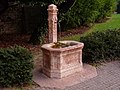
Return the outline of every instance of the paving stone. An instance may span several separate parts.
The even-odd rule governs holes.
[[[69,87],[67,87],[63,90],[120,90],[120,61],[116,61],[108,63],[107,63],[101,66],[98,66],[97,68],[98,76],[97,76],[93,78],[77,84]],[[34,90],[62,90],[64,89],[51,88],[47,89],[49,88],[45,88],[39,87],[36,89]]]
[[[96,69],[96,68],[90,65],[86,64],[85,64],[83,68],[85,68],[79,72],[73,74],[68,76],[61,79],[51,78],[49,78],[43,74],[38,71],[40,70],[35,70],[33,73],[33,78],[34,82],[35,82],[42,87],[49,87],[54,88],[54,87],[58,88],[62,88],[63,89],[70,86],[77,84],[81,82],[85,82],[84,81],[97,76]]]

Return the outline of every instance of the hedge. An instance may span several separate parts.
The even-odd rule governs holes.
[[[14,46],[16,47],[6,48],[1,48],[0,51],[0,87],[7,87],[14,86],[18,85],[18,86],[28,83],[32,81],[32,74],[33,64],[32,55],[28,50],[24,48],[19,46]]]
[[[82,42],[86,45],[85,46],[83,50],[83,61],[86,62],[96,62],[100,60],[109,60],[107,59],[113,60],[117,58],[120,58],[120,29],[116,30],[109,30],[102,32],[94,32],[86,36],[84,36],[80,38],[80,42]]]

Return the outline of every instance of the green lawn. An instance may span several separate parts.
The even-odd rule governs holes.
[[[102,31],[110,29],[115,29],[116,27],[116,29],[120,28],[120,14],[113,14],[111,18],[109,19],[111,20],[109,20],[104,23],[95,24],[87,33],[97,31]]]
[[[84,35],[88,35],[89,33],[98,31],[102,31],[110,29],[116,29],[120,28],[120,14],[113,14],[111,18],[107,21],[103,23],[98,23],[96,24],[92,27],[90,27],[92,28],[83,34],[79,35],[75,35],[63,38],[61,39],[64,40],[74,40],[79,41],[80,40],[80,36]]]
[[[71,40],[80,41],[80,35],[78,34],[76,35],[74,35],[66,37],[61,38],[61,40]]]

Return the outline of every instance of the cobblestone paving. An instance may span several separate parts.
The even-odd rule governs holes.
[[[93,78],[86,81],[73,86],[67,87],[63,90],[119,90],[120,90],[120,61],[115,61],[113,62],[112,62],[105,64],[102,65],[97,67],[97,70],[98,76]],[[62,89],[53,88],[38,87],[36,88],[32,89],[34,90],[62,90]]]

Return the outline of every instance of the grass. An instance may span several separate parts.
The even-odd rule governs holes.
[[[76,35],[74,35],[61,38],[61,40],[71,40],[80,41],[80,35],[78,34]]]
[[[62,38],[62,40],[72,40],[79,41],[80,40],[80,36],[84,36],[90,34],[88,33],[99,31],[103,31],[111,29],[119,29],[120,27],[120,14],[113,14],[109,20],[103,23],[98,23],[94,25],[94,26],[89,29],[91,30],[89,30],[83,34],[80,35],[80,34],[67,37]]]
[[[120,14],[113,14],[111,18],[109,18],[111,19],[103,23],[99,23],[94,25],[87,33],[90,33],[96,31],[102,31],[110,29],[119,29],[120,27]]]

